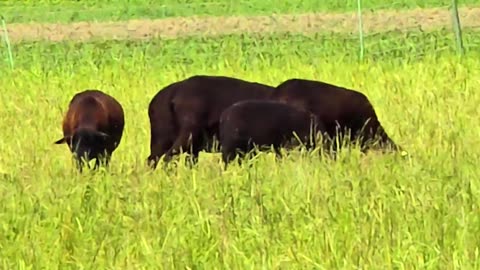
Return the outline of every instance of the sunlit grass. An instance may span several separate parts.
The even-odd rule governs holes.
[[[81,44],[23,44],[15,47],[16,70],[12,72],[4,65],[0,79],[0,131],[0,263],[5,270],[26,267],[41,268],[150,269],[154,268],[177,269],[195,268],[210,269],[357,269],[436,269],[441,268],[478,269],[480,187],[477,182],[480,147],[478,120],[480,97],[480,65],[477,52],[471,51],[461,60],[451,50],[436,54],[431,43],[453,44],[448,36],[437,33],[432,35],[438,42],[426,42],[413,49],[368,58],[363,64],[357,61],[355,41],[347,42],[342,39],[327,41],[319,37],[292,37],[278,36],[258,42],[249,37],[231,37],[223,39],[189,39],[173,41],[123,42]],[[167,84],[194,74],[215,74],[232,76],[274,85],[292,77],[321,80],[363,91],[372,102],[382,123],[391,137],[411,153],[407,159],[398,156],[373,154],[361,158],[357,150],[346,152],[335,162],[294,153],[277,162],[270,154],[264,154],[242,167],[233,165],[223,173],[219,154],[201,154],[198,166],[190,169],[180,164],[169,173],[159,169],[152,172],[144,167],[149,151],[149,130],[147,107],[154,94]],[[53,144],[61,135],[61,119],[73,94],[87,88],[101,89],[117,98],[125,108],[126,124],[123,140],[114,154],[108,171],[79,175],[75,170],[67,147]],[[479,36],[467,33],[466,38],[476,41]]]

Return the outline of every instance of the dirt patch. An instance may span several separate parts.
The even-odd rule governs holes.
[[[12,43],[23,41],[47,40],[54,41],[70,40],[85,41],[95,39],[135,39],[164,38],[175,38],[181,36],[191,36],[195,35],[208,36],[239,33],[292,32],[313,33],[318,32],[351,33],[356,32],[358,19],[356,13],[313,13],[293,15],[258,16],[206,17],[171,18],[152,20],[133,20],[121,22],[83,22],[67,24],[53,24],[49,23],[33,24],[11,24],[7,26],[10,39]],[[364,32],[369,33],[396,30],[403,31],[413,28],[420,28],[424,30],[436,29],[444,27],[451,28],[452,23],[450,10],[444,8],[432,8],[401,11],[387,11],[365,12],[362,17],[364,25]],[[464,7],[459,10],[462,27],[480,27],[480,7]]]

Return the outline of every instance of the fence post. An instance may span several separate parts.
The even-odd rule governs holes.
[[[457,0],[452,0],[451,10],[452,14],[452,22],[455,34],[457,48],[459,53],[462,55],[464,54],[464,50],[462,36],[462,31],[459,17],[458,13]]]
[[[4,18],[3,15],[0,15],[0,19],[1,19],[5,43],[6,43],[8,54],[8,60],[10,64],[11,69],[13,70],[14,68],[13,55],[11,49],[11,47],[8,35],[8,31],[6,27],[6,23]]]
[[[363,28],[362,13],[361,0],[357,0],[357,8],[358,26],[359,37],[360,53],[360,60],[363,60],[364,56],[364,41]]]

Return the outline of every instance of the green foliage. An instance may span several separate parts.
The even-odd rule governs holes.
[[[59,1],[55,0],[39,1],[28,1],[2,0],[0,4],[0,15],[4,16],[9,23],[34,21],[49,22],[64,22],[96,20],[100,21],[113,20],[123,20],[135,18],[159,18],[198,15],[247,15],[281,13],[315,12],[322,11],[351,11],[356,10],[357,1],[317,0],[292,1],[262,0],[239,1],[225,0],[183,0],[179,1],[165,0],[154,1],[150,0],[133,0],[129,1],[119,0],[92,1],[88,0],[76,1]],[[361,2],[364,9],[378,8],[397,9],[450,6],[451,0],[404,0],[391,2],[382,0],[366,0]],[[461,0],[459,5],[480,5],[480,0]]]
[[[480,97],[480,69],[478,48],[471,50],[463,60],[455,55],[451,35],[439,32],[404,36],[393,34],[373,37],[369,49],[393,47],[395,42],[416,45],[384,54],[368,54],[366,63],[357,63],[357,43],[341,37],[334,38],[277,35],[261,39],[251,36],[232,36],[214,39],[192,38],[168,41],[75,43],[40,43],[18,44],[13,48],[17,68],[10,72],[7,65],[2,66],[0,81],[0,131],[0,265],[6,269],[26,268],[165,269],[273,269],[382,269],[445,268],[478,269],[480,236],[478,168],[480,148],[478,120]],[[321,80],[360,90],[368,96],[390,136],[411,153],[409,158],[375,154],[361,157],[356,149],[343,153],[337,163],[294,152],[283,160],[275,161],[272,154],[263,153],[244,167],[234,165],[223,173],[219,154],[201,154],[199,165],[191,170],[179,163],[176,170],[149,172],[144,165],[149,152],[149,129],[147,107],[154,94],[167,84],[194,74],[222,74],[275,85],[288,78],[295,77]],[[116,97],[126,109],[126,127],[123,140],[114,155],[110,169],[94,174],[78,175],[73,168],[67,147],[52,144],[61,136],[61,120],[72,94],[87,88],[99,88]],[[466,39],[477,44],[480,38],[477,33],[466,33]],[[438,53],[434,50],[444,46],[448,48]]]
[[[348,35],[326,34],[303,35],[299,34],[274,34],[266,36],[255,34],[243,34],[218,37],[190,37],[166,40],[153,39],[146,41],[100,41],[87,43],[75,42],[28,43],[16,44],[13,48],[16,68],[32,70],[32,66],[49,73],[54,72],[73,72],[86,67],[100,69],[105,66],[128,66],[150,70],[166,69],[182,73],[177,76],[183,77],[190,69],[222,71],[226,65],[247,71],[253,66],[288,66],[294,61],[306,66],[314,66],[329,62],[334,62],[338,60],[355,63],[358,61],[358,39]],[[454,36],[447,29],[429,32],[385,33],[376,34],[366,38],[366,59],[370,61],[385,60],[398,62],[409,61],[419,61],[425,57],[435,58],[445,53],[455,52]],[[465,31],[463,38],[469,54],[477,54],[480,43],[477,31]],[[7,72],[9,67],[6,62],[0,68]],[[2,58],[7,59],[6,50],[2,50]]]

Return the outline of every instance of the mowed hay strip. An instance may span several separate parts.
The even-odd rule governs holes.
[[[292,32],[301,33],[315,33],[319,32],[342,33],[356,32],[358,19],[355,12],[349,13],[312,13],[293,15],[254,16],[208,17],[199,17],[172,18],[149,20],[132,20],[120,22],[81,22],[66,24],[45,23],[11,24],[7,26],[11,42],[44,40],[55,41],[69,40],[84,41],[95,39],[146,39],[155,37],[170,38],[199,35],[206,36],[211,36],[240,33]],[[446,8],[431,8],[400,11],[367,11],[363,13],[364,29],[366,33],[396,30],[404,31],[414,27],[427,30],[445,27],[450,29],[452,24],[450,11]],[[464,7],[459,9],[462,27],[480,27],[480,7]]]

